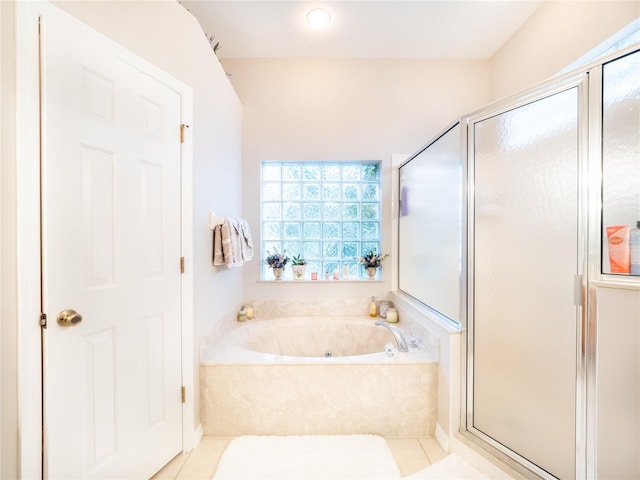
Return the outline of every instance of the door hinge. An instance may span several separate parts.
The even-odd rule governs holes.
[[[186,388],[185,386],[181,386],[181,397],[182,403],[186,403]]]
[[[185,259],[186,258],[182,257],[180,259],[180,272],[182,275],[185,271]]]
[[[45,313],[41,313],[40,320],[40,326],[45,329],[47,328],[47,316]]]
[[[180,143],[184,143],[185,141],[185,129],[188,128],[189,128],[189,126],[185,124],[181,124],[180,127]]]

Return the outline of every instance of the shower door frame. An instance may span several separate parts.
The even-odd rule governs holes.
[[[575,410],[576,415],[575,450],[575,478],[586,478],[586,444],[587,344],[588,287],[587,283],[588,253],[588,190],[589,180],[588,163],[589,131],[589,78],[587,70],[538,86],[520,95],[509,98],[478,111],[465,118],[467,130],[467,205],[467,313],[465,335],[466,344],[463,350],[465,369],[462,373],[461,427],[460,434],[485,448],[515,470],[526,475],[534,474],[541,478],[556,478],[527,459],[473,427],[474,357],[474,246],[475,219],[474,215],[475,147],[474,125],[484,120],[577,87],[578,169],[577,230],[577,266],[575,302],[576,306],[576,386]]]

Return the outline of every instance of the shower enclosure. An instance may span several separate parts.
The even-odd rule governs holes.
[[[579,478],[640,479],[640,277],[613,265],[609,257],[607,226],[624,231],[633,229],[640,218],[640,46],[636,46],[462,118],[401,165],[399,176],[399,289],[423,303],[444,320],[461,324],[465,341],[460,433],[528,477],[571,479]]]
[[[466,436],[488,448],[517,468],[544,478],[638,478],[640,474],[640,354],[640,278],[625,273],[612,275],[606,246],[608,225],[633,227],[640,218],[640,51],[632,51],[590,66],[579,72],[468,116],[468,291],[466,373],[466,395],[461,429]]]

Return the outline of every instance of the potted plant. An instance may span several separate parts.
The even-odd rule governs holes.
[[[377,271],[377,269],[381,267],[381,262],[390,255],[388,253],[382,254],[377,254],[375,250],[371,250],[363,256],[358,257],[358,262],[362,264],[366,270],[370,279],[374,279]]]
[[[265,263],[269,265],[269,267],[273,269],[273,273],[276,280],[281,280],[283,270],[285,266],[289,259],[288,254],[278,252],[275,247],[273,255],[268,249],[267,252],[267,257]]]
[[[299,254],[292,257],[292,268],[293,276],[295,280],[300,280],[304,279],[305,272],[307,263],[305,259]]]

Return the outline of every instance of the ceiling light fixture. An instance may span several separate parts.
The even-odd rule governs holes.
[[[326,10],[321,8],[317,8],[309,11],[306,17],[309,24],[314,28],[319,29],[324,27],[330,23],[331,19],[331,14]]]

